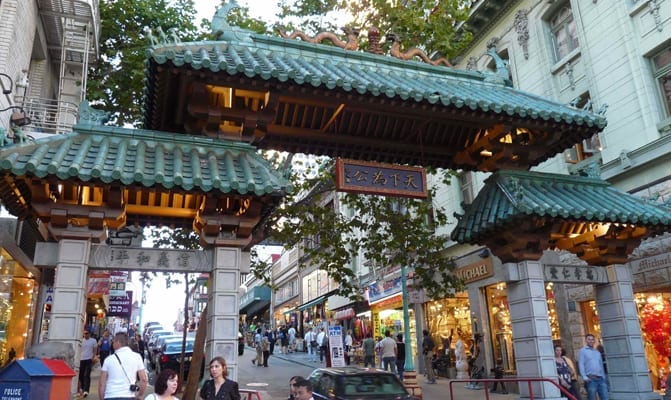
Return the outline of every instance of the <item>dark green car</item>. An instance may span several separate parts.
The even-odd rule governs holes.
[[[370,400],[413,400],[418,399],[409,394],[396,374],[382,370],[353,367],[345,367],[341,368],[320,368],[313,371],[308,378],[313,386],[313,399],[346,400],[359,400],[363,399]]]

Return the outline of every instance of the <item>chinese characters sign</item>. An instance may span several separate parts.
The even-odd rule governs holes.
[[[355,193],[389,195],[405,197],[422,198],[427,198],[426,171],[422,168],[416,167],[337,159],[336,164],[336,190]]]
[[[120,247],[101,245],[94,245],[92,249],[91,269],[121,270],[160,271],[187,272],[210,272],[212,268],[212,251],[202,250],[180,250]]]
[[[591,284],[608,283],[606,267],[572,265],[560,265],[544,264],[544,280],[557,283],[576,283]]]

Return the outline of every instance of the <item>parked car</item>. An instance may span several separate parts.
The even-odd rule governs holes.
[[[315,400],[321,399],[338,400],[357,400],[361,399],[380,400],[418,400],[409,394],[396,374],[381,370],[352,367],[344,367],[342,368],[319,368],[313,371],[308,377],[313,386],[313,396]]]
[[[157,330],[152,333],[151,336],[147,342],[147,347],[150,351],[155,347],[157,339],[163,336],[173,335],[176,333],[175,332],[168,330]]]
[[[152,349],[148,349],[149,357],[148,357],[151,369],[156,369],[158,354],[163,344],[169,341],[179,341],[181,344],[182,338],[182,334],[175,333],[177,334],[161,336],[157,339],[155,344]]]
[[[182,340],[176,341],[169,341],[163,344],[157,355],[157,366],[156,370],[157,374],[167,368],[177,371],[180,371],[180,364],[182,357]],[[184,365],[185,376],[181,378],[185,380],[189,370],[191,361],[193,355],[194,343],[194,339],[187,339],[184,355],[185,360]],[[200,378],[203,378],[204,368],[204,362],[201,369]]]
[[[145,330],[143,334],[144,334],[144,341],[148,343],[150,338],[151,338],[152,333],[159,330],[166,330],[163,326],[159,325],[152,325]]]

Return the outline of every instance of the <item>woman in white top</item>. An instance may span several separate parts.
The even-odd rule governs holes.
[[[146,396],[144,400],[179,400],[178,398],[172,395],[177,391],[178,385],[178,374],[174,371],[170,369],[165,369],[159,374],[154,385],[154,389],[155,393]]]

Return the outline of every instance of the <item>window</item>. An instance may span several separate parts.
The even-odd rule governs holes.
[[[660,88],[660,91],[665,108],[667,116],[671,116],[671,47],[668,47],[652,57],[655,78]]]
[[[571,164],[576,164],[583,160],[591,157],[602,150],[602,146],[599,134],[595,134],[591,138],[586,139],[570,148],[564,151],[565,161]],[[586,92],[575,98],[571,103],[577,108],[593,112],[592,102],[590,97],[590,93]]]
[[[571,9],[568,7],[562,7],[559,11],[550,18],[550,26],[552,33],[556,61],[560,61],[579,46],[575,21],[573,18]]]

